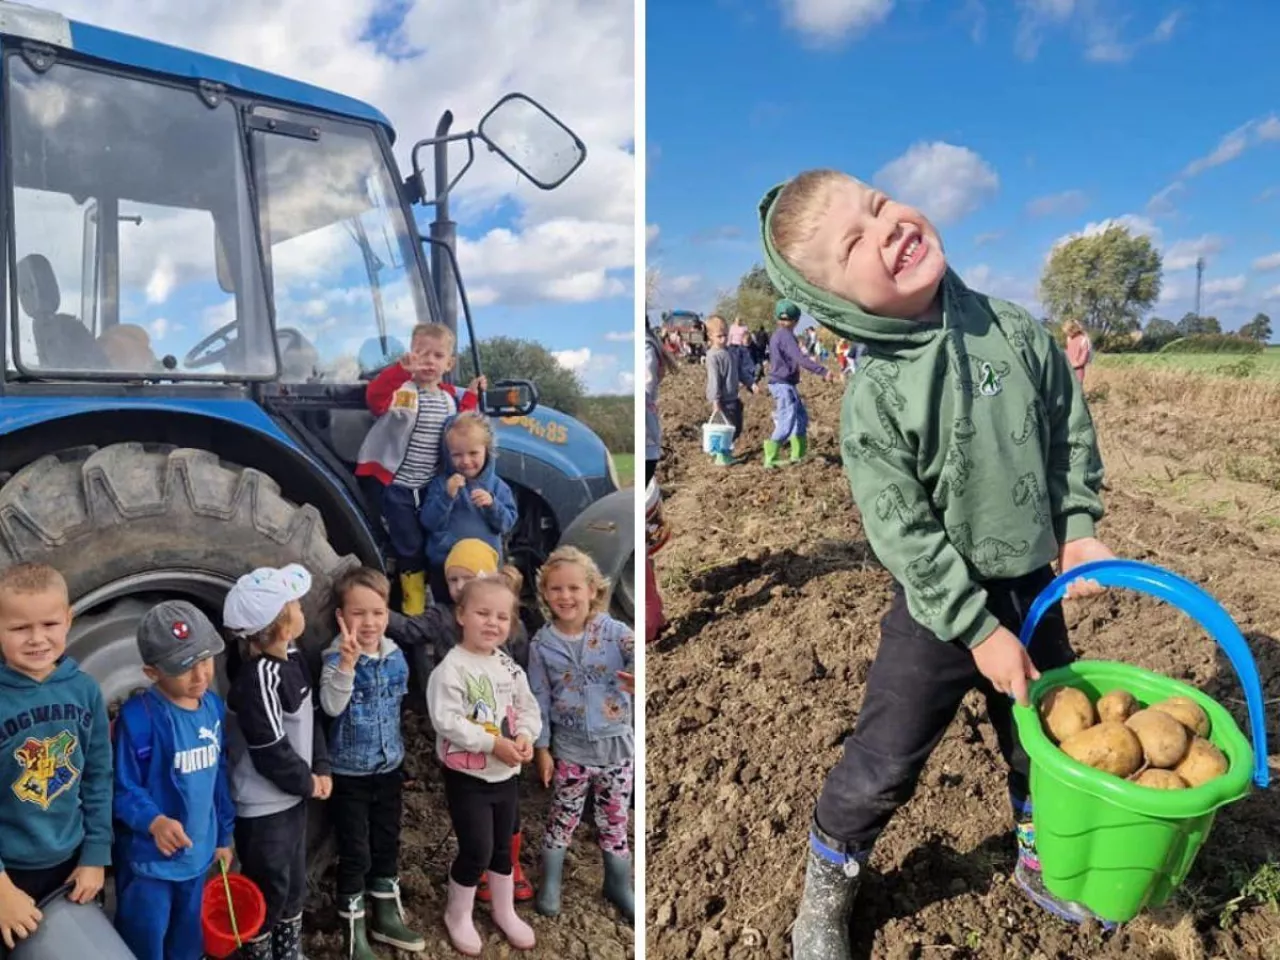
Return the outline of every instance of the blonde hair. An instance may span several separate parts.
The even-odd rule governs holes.
[[[508,571],[515,571],[510,567],[504,567],[496,574],[478,576],[466,582],[461,589],[455,607],[456,611],[461,612],[467,607],[477,593],[490,587],[500,588],[512,595],[513,603],[512,615],[514,620],[517,616],[518,604],[518,587],[514,585]],[[517,572],[517,577],[522,581]]]
[[[565,565],[576,565],[584,571],[588,585],[593,594],[589,609],[589,615],[594,616],[607,611],[610,595],[610,582],[602,573],[593,559],[583,551],[573,546],[561,546],[552,552],[537,573],[536,586],[540,610],[548,620],[554,620],[553,615],[545,598],[545,581],[550,572],[557,567]]]
[[[339,607],[345,604],[347,595],[351,590],[360,587],[374,591],[385,603],[390,599],[390,580],[381,572],[371,567],[358,567],[347,572],[340,576],[333,589],[333,594]]]
[[[810,273],[802,253],[817,231],[832,194],[837,187],[850,184],[865,187],[862,182],[843,172],[825,168],[805,171],[796,176],[785,185],[774,201],[769,221],[771,241],[778,254],[810,282],[819,282]]]
[[[727,326],[725,320],[717,314],[713,314],[707,320],[705,325],[708,336],[727,335]]]
[[[0,570],[0,605],[7,595],[29,595],[51,593],[59,593],[69,606],[69,590],[65,580],[61,573],[53,567],[43,563],[23,562]]]
[[[494,443],[494,433],[488,418],[481,412],[472,410],[460,413],[451,421],[446,431],[446,439],[456,433],[464,433],[473,431],[481,433],[484,438],[486,447],[492,454]]]
[[[1065,336],[1070,337],[1080,334],[1084,332],[1082,325],[1074,319],[1068,319],[1062,323],[1062,330]]]
[[[456,345],[456,335],[448,326],[438,323],[420,323],[413,327],[410,338],[410,344],[421,338],[425,338],[444,342],[452,346]]]

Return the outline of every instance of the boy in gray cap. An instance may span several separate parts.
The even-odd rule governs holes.
[[[230,795],[223,749],[224,702],[210,689],[214,675],[214,658],[223,652],[224,642],[207,616],[186,601],[164,601],[147,612],[139,624],[137,642],[145,673],[154,685],[130,697],[120,708],[114,732],[114,798],[117,929],[138,960],[198,960],[202,953],[200,912],[204,878],[215,859],[229,864],[236,811]]]
[[[769,343],[769,390],[774,400],[774,417],[775,429],[770,439],[764,442],[764,468],[777,467],[781,443],[790,441],[790,464],[799,463],[807,453],[808,414],[798,390],[801,368],[831,382],[835,377],[826,367],[807,356],[801,349],[794,332],[801,315],[800,308],[790,299],[781,299],[776,303],[775,314],[778,326]]]

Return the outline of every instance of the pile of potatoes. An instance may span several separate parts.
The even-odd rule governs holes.
[[[1171,790],[1199,786],[1225,774],[1228,768],[1227,758],[1207,738],[1210,723],[1204,710],[1191,698],[1175,696],[1145,708],[1127,690],[1112,690],[1093,703],[1083,691],[1066,685],[1052,688],[1040,701],[1039,711],[1046,734],[1070,757],[1088,766],[1149,788]]]

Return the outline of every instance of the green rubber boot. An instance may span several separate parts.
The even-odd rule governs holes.
[[[370,946],[367,938],[365,900],[363,895],[357,894],[340,898],[338,912],[343,928],[343,956],[349,960],[377,960],[377,955]]]
[[[790,460],[790,464],[798,464],[803,460],[807,453],[808,445],[806,436],[793,436],[790,441],[790,447],[791,451]]]
[[[603,855],[604,863],[604,874],[603,893],[606,899],[617,907],[629,924],[634,922],[634,904],[633,891],[630,873],[631,859],[605,851]]]
[[[425,939],[423,935],[408,928],[405,924],[398,878],[371,878],[368,892],[371,911],[369,919],[369,934],[372,939],[412,953],[425,951]]]
[[[778,458],[780,450],[780,445],[777,441],[771,440],[765,440],[763,446],[763,466],[767,469],[771,469],[778,466]]]
[[[731,467],[739,464],[743,461],[729,453],[717,453],[714,458],[715,465],[719,467]]]
[[[542,876],[536,894],[535,908],[539,914],[550,917],[558,917],[561,907],[561,889],[564,861],[566,852],[565,848],[543,848],[542,855]]]

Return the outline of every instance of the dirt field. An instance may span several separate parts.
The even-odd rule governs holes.
[[[768,394],[747,399],[746,464],[725,471],[700,453],[700,422],[706,419],[702,368],[687,368],[663,384],[661,403],[667,453],[659,474],[675,536],[657,560],[670,626],[647,659],[647,957],[654,958],[789,957],[789,928],[802,887],[808,824],[819,787],[854,723],[890,590],[890,580],[868,551],[838,459],[839,387],[807,377],[801,386],[812,416],[812,460],[802,468],[763,472],[757,451],[771,428]],[[932,759],[913,801],[899,813],[877,847],[853,917],[857,956],[893,958],[1060,958],[1137,956],[1165,960],[1280,957],[1280,790],[1256,793],[1219,814],[1209,841],[1176,902],[1111,934],[1063,925],[1026,903],[1009,880],[1015,853],[1001,761],[978,699],[972,694]],[[1216,596],[1250,639],[1265,685],[1272,770],[1277,770],[1280,688],[1280,389],[1254,380],[1217,381],[1174,372],[1125,370],[1092,372],[1088,389],[1107,467],[1107,517],[1099,533],[1118,554],[1167,567],[1191,578]],[[1124,590],[1067,606],[1073,644],[1083,656],[1125,660],[1200,686],[1243,719],[1240,690],[1215,644],[1178,612]]]
[[[408,954],[375,943],[374,950],[384,957],[456,957],[443,924],[448,869],[456,851],[444,799],[443,784],[433,757],[433,741],[426,723],[410,714],[406,763],[411,782],[406,785],[401,857],[402,895],[411,925],[427,936],[426,953]],[[552,920],[536,914],[531,903],[519,906],[520,915],[533,926],[539,943],[533,951],[517,954],[489,919],[487,905],[476,904],[477,928],[486,941],[484,960],[515,956],[585,960],[631,960],[635,955],[635,933],[613,906],[601,897],[602,867],[593,825],[584,818],[566,860],[561,916]],[[341,930],[333,900],[332,870],[321,889],[313,892],[304,921],[307,934],[306,956],[311,960],[338,960],[346,956],[341,951]],[[521,791],[524,843],[521,862],[536,886],[538,879],[538,859],[550,796],[527,769],[522,773]]]

